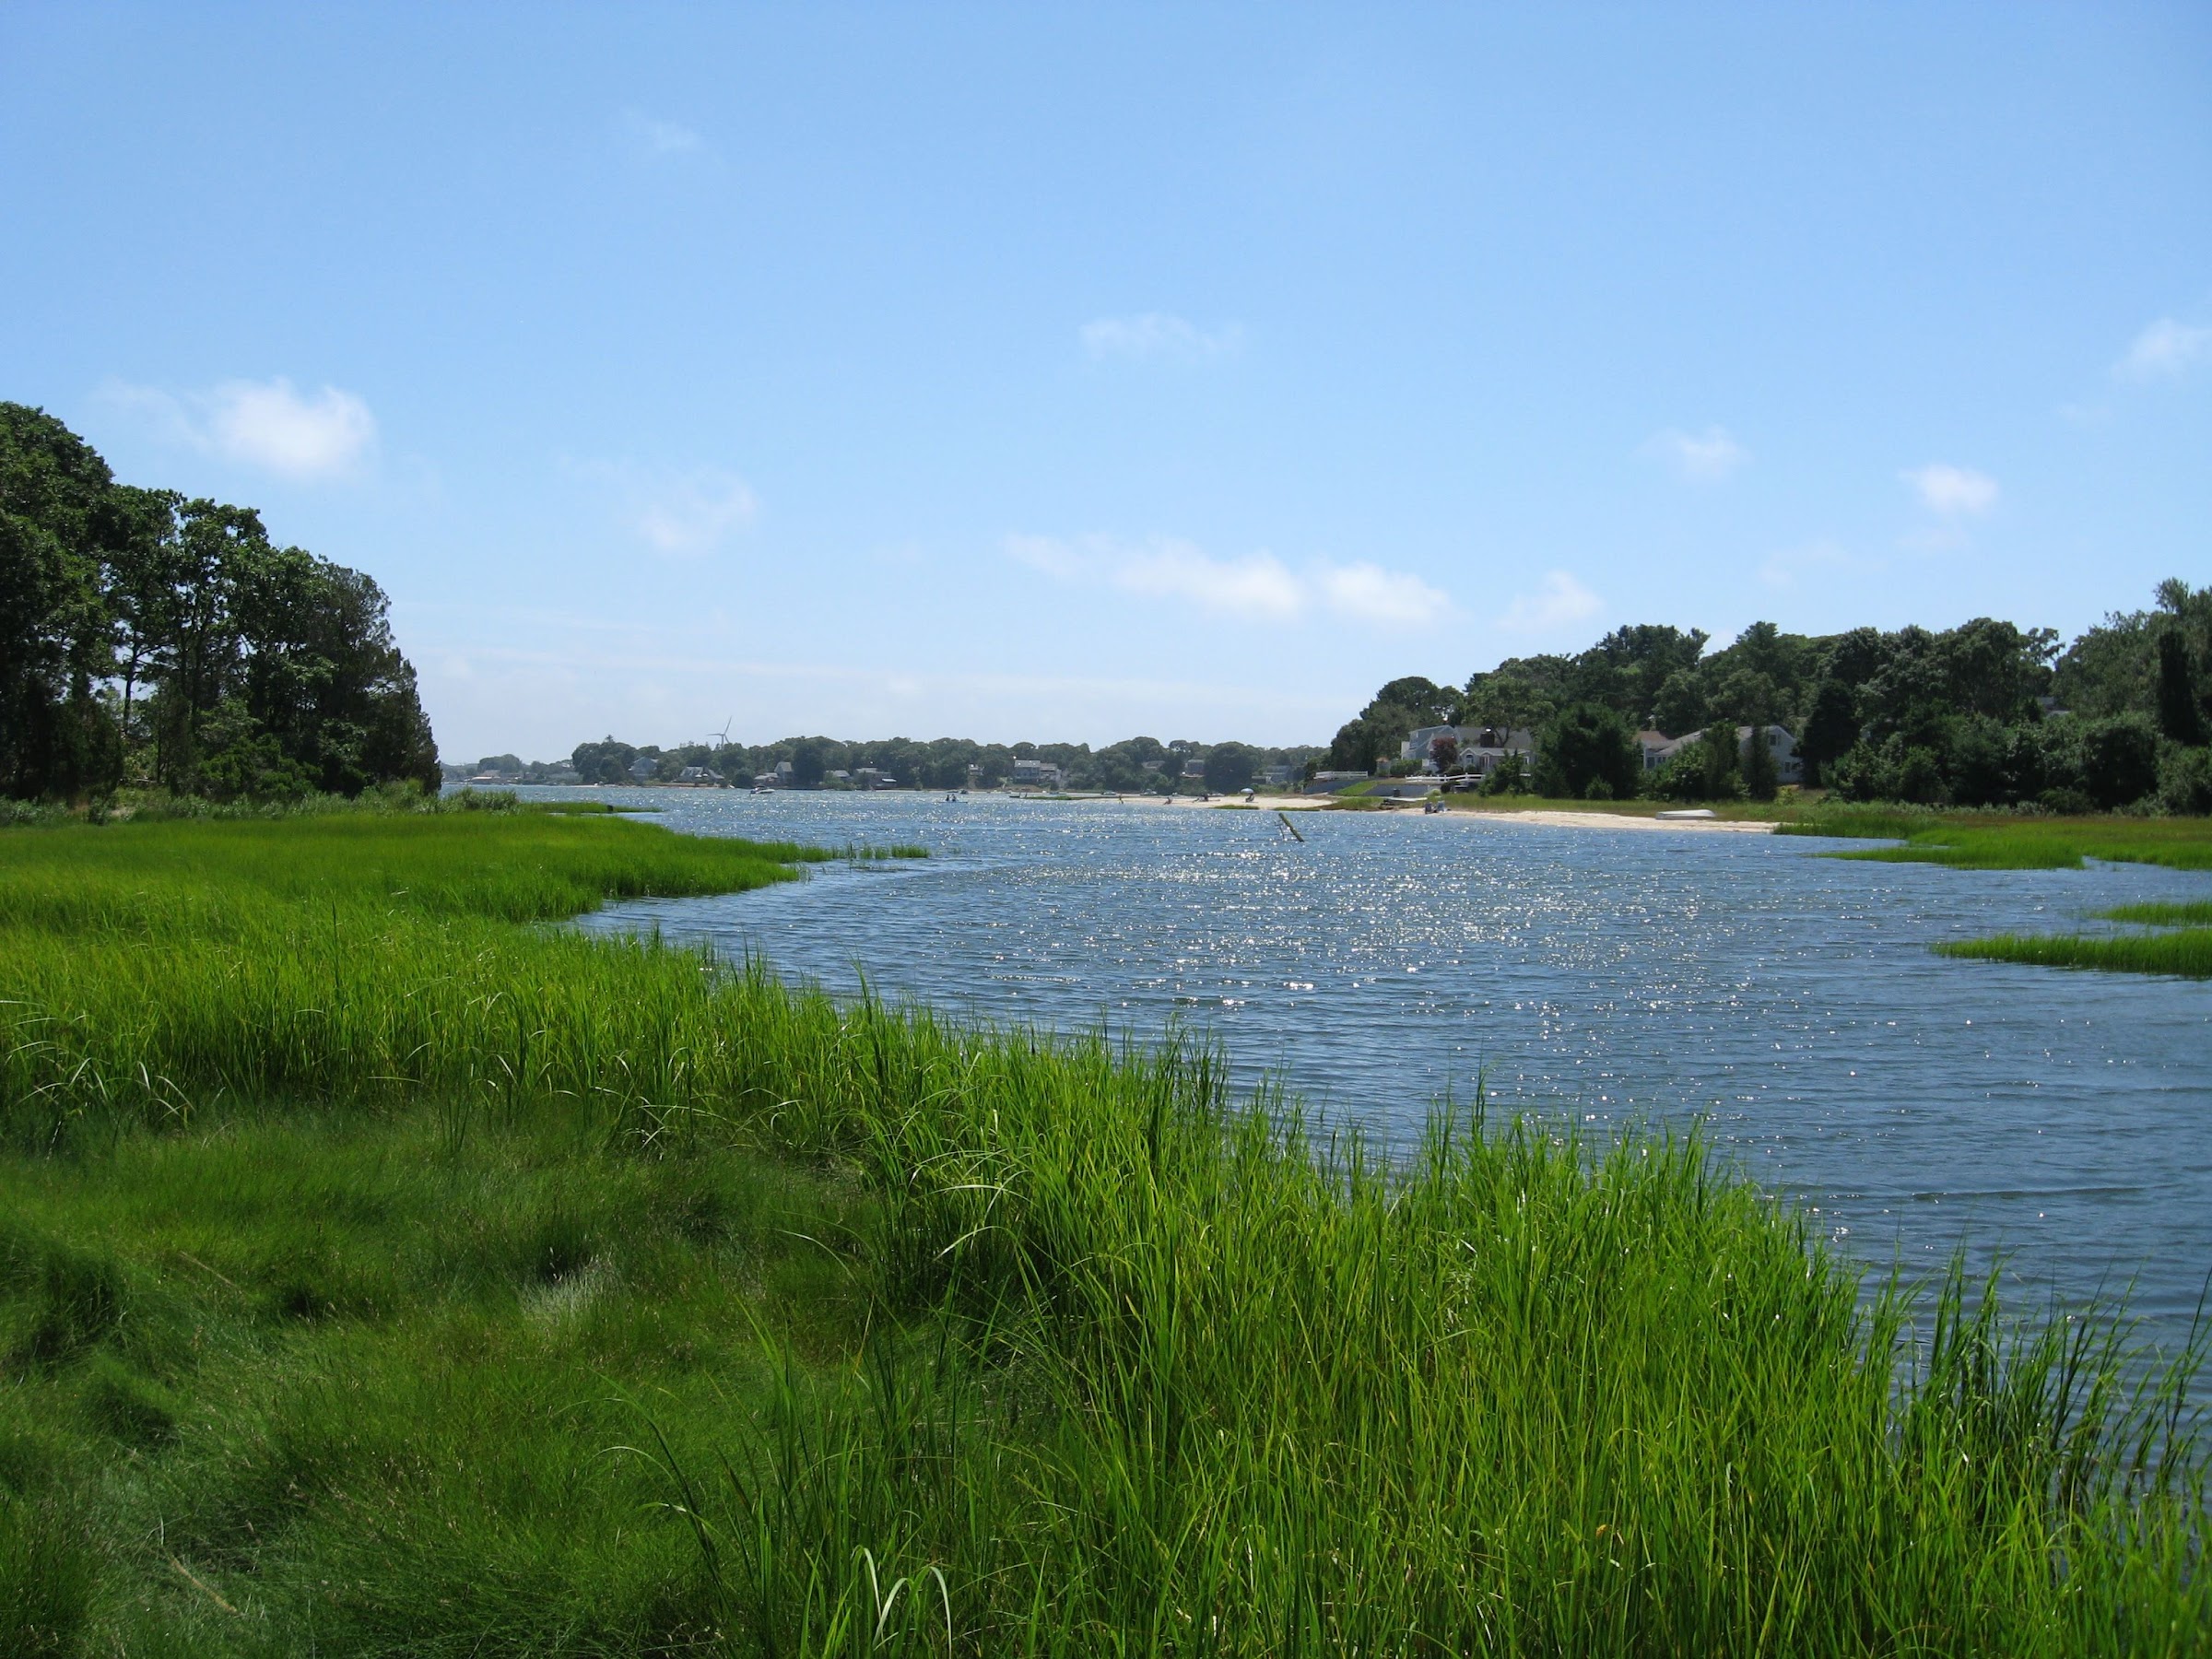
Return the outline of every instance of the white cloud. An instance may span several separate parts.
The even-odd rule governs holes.
[[[1566,571],[1554,571],[1547,573],[1534,592],[1516,595],[1498,622],[1500,628],[1511,632],[1543,633],[1588,618],[1601,608],[1602,602],[1594,593]]]
[[[653,549],[670,556],[699,556],[713,551],[733,535],[749,525],[758,512],[758,499],[741,478],[721,468],[707,466],[686,470],[644,466],[628,461],[574,463],[578,473],[613,487],[622,500],[622,517],[628,528]]]
[[[663,480],[639,510],[636,520],[637,532],[653,547],[667,554],[694,554],[711,551],[735,532],[749,524],[757,510],[756,497],[741,480],[718,469],[707,468]]]
[[[153,388],[116,384],[104,389],[109,400],[137,411],[156,423],[169,440],[232,461],[306,482],[355,476],[374,453],[378,423],[359,396],[325,384],[315,395],[301,394],[285,376],[265,382],[229,381],[205,392],[174,394]]]
[[[1326,604],[1334,612],[1350,618],[1386,625],[1423,625],[1451,613],[1453,607],[1448,594],[1408,572],[1387,571],[1369,561],[1346,566],[1324,567],[1315,579]]]
[[[1188,541],[1159,536],[1134,544],[1097,535],[1073,540],[1030,535],[1008,535],[1003,546],[1008,558],[1063,582],[1105,585],[1140,596],[1180,600],[1201,611],[1256,623],[1289,623],[1320,610],[1352,621],[1390,626],[1415,626],[1435,622],[1453,612],[1449,595],[1411,573],[1389,571],[1369,561],[1343,565],[1321,560],[1295,570],[1266,550],[1233,559],[1215,558]]]
[[[703,137],[697,131],[675,123],[654,118],[635,110],[625,112],[621,127],[629,141],[648,155],[661,157],[688,154],[703,148]]]
[[[1978,516],[1990,511],[2001,493],[1995,479],[1974,469],[1938,463],[1905,471],[1900,475],[1912,488],[1927,509],[1946,517]]]
[[[1140,359],[1204,360],[1233,351],[1241,344],[1242,328],[1234,322],[1209,332],[1179,316],[1157,312],[1123,317],[1101,317],[1083,324],[1077,333],[1084,350],[1094,361],[1113,359]]]
[[[1718,483],[1725,480],[1750,460],[1750,453],[1720,426],[1713,425],[1696,434],[1670,428],[1656,433],[1641,447],[1641,453],[1664,460],[1684,479],[1698,483]]]
[[[1231,559],[1216,559],[1188,543],[1159,538],[1144,548],[1117,554],[1108,571],[1109,581],[1123,590],[1141,595],[1183,599],[1201,610],[1255,622],[1285,622],[1296,619],[1307,607],[1310,596],[1306,585],[1274,556],[1264,551]]]
[[[2179,377],[2199,364],[2212,360],[2212,326],[2189,325],[2172,318],[2161,318],[2144,328],[2114,368],[2114,374],[2128,380],[2140,381]]]

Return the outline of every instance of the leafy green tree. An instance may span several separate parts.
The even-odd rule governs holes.
[[[639,754],[635,747],[617,741],[610,734],[602,742],[579,744],[571,752],[571,763],[583,782],[594,784],[619,784],[630,782],[629,769]]]
[[[1672,739],[1702,728],[1709,723],[1709,704],[1700,676],[1688,670],[1677,670],[1667,677],[1656,694],[1651,712],[1653,727]]]
[[[1241,790],[1251,783],[1256,771],[1256,757],[1251,748],[1241,743],[1226,742],[1214,745],[1204,759],[1205,781],[1209,791],[1226,793]]]
[[[1832,674],[1823,678],[1816,690],[1798,746],[1808,782],[1818,783],[1825,767],[1846,752],[1858,738],[1857,700],[1850,686]]]
[[[19,796],[74,793],[112,781],[115,759],[112,738],[92,691],[108,668],[106,611],[100,580],[103,549],[117,538],[111,474],[102,459],[58,420],[27,406],[0,402],[0,790]]]
[[[1580,703],[1560,713],[1547,729],[1538,755],[1535,783],[1544,795],[1586,799],[1592,783],[1603,783],[1608,793],[1604,798],[1626,798],[1635,793],[1641,771],[1641,757],[1632,730],[1623,716],[1602,703]]]

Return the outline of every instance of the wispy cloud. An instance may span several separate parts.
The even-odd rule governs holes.
[[[1680,477],[1694,483],[1712,484],[1724,481],[1751,460],[1750,453],[1724,428],[1712,425],[1697,434],[1669,428],[1655,434],[1641,447],[1640,453],[1666,463]]]
[[[1534,590],[1515,596],[1499,618],[1498,625],[1506,631],[1531,634],[1546,633],[1588,618],[1602,607],[1600,597],[1568,571],[1556,570],[1547,573]]]
[[[1328,607],[1335,613],[1355,619],[1384,625],[1418,626],[1432,622],[1453,610],[1448,594],[1409,572],[1388,571],[1369,561],[1344,566],[1324,567],[1314,576]]]
[[[656,551],[674,557],[699,556],[714,551],[732,535],[748,526],[758,512],[758,498],[742,479],[720,467],[707,466],[686,469],[649,466],[628,461],[577,463],[577,472],[612,488],[621,499],[621,514],[629,531]]]
[[[1790,589],[1809,579],[1866,568],[1863,563],[1832,541],[1818,541],[1771,554],[1761,565],[1759,575],[1767,586],[1778,589]]]
[[[2149,324],[2136,336],[2112,371],[2120,378],[2139,382],[2176,378],[2212,359],[2212,326],[2192,325],[2167,316]]]
[[[1165,312],[1148,312],[1128,316],[1097,318],[1082,325],[1077,334],[1083,349],[1093,360],[1124,359],[1194,361],[1216,358],[1238,349],[1242,341],[1242,327],[1233,322],[1209,331],[1181,317]]]
[[[299,481],[321,481],[353,477],[363,469],[377,447],[377,422],[365,402],[358,395],[326,385],[314,394],[303,394],[284,376],[263,382],[229,380],[206,391],[174,394],[156,388],[114,382],[102,389],[106,399],[147,418],[165,440]]]
[[[627,143],[647,155],[656,157],[672,157],[698,152],[703,148],[704,139],[699,132],[682,124],[651,116],[635,110],[624,112],[618,128]]]
[[[1070,539],[1010,535],[1003,545],[1007,557],[1065,582],[1100,584],[1140,596],[1178,599],[1203,612],[1250,622],[1284,624],[1321,612],[1365,624],[1419,627],[1452,615],[1450,595],[1417,576],[1364,561],[1348,564],[1315,561],[1296,570],[1266,550],[1230,559],[1213,557],[1189,541],[1158,536],[1133,544],[1104,535]]]
[[[1994,477],[1974,469],[1937,463],[1902,472],[1900,477],[1912,488],[1925,508],[1947,519],[1979,516],[1987,512],[1997,502],[2001,488]]]

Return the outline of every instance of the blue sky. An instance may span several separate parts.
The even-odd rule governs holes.
[[[1320,740],[1393,675],[1458,680],[1508,654],[1579,647],[1621,622],[1668,621],[1727,637],[1759,617],[1808,632],[1995,615],[2075,632],[2172,574],[2212,582],[2212,6],[2188,5],[1531,7],[126,7],[18,2],[0,13],[0,395],[45,406],[95,442],[124,477],[260,505],[274,534],[379,577],[448,757],[731,735]]]

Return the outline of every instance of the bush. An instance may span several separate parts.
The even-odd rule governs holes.
[[[2212,748],[2174,744],[2166,747],[2159,759],[2159,804],[2169,813],[2190,816],[2212,816]]]

